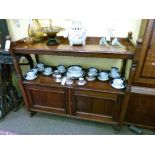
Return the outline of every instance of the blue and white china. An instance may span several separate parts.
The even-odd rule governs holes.
[[[96,68],[92,67],[93,68],[89,68],[88,73],[87,72],[88,76],[92,77],[90,76],[97,76],[97,74],[98,70]]]
[[[80,79],[76,82],[77,84],[78,85],[85,85],[86,83],[85,79],[81,77],[82,78],[78,78]]]
[[[118,78],[114,79],[110,82],[111,86],[117,89],[124,89],[126,85],[125,84],[125,80],[122,78]]]
[[[67,71],[66,75],[68,76],[66,77],[78,78],[82,77],[84,74],[84,70],[83,72],[82,67],[78,66],[70,66]]]
[[[71,77],[67,77],[66,82],[67,85],[69,85],[73,84],[73,79]]]
[[[39,72],[43,72],[44,70],[44,64],[40,63],[39,63],[35,66],[37,67]]]
[[[51,67],[47,67],[46,69],[45,67],[43,74],[49,76],[47,75],[51,75],[53,72]]]
[[[28,80],[33,80],[37,78],[37,76],[34,72],[30,71],[26,73],[26,75],[25,79]]]
[[[106,71],[102,71],[97,75],[100,75],[96,78],[101,81],[105,81],[109,80],[109,76],[107,72]]]
[[[58,64],[57,69],[59,72],[59,73],[63,74],[66,70],[65,66],[63,65],[59,65]]]
[[[58,70],[54,70],[54,72],[52,76],[55,77],[58,75],[61,75]]]
[[[33,68],[32,70],[31,68],[31,72],[35,72],[33,73],[37,74],[38,70],[37,68]]]
[[[97,78],[94,76],[88,76],[86,77],[87,81],[93,81]]]
[[[112,67],[111,70],[110,74],[109,74],[111,78],[120,78],[120,76],[119,69],[116,67]]]

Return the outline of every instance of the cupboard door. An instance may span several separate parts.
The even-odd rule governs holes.
[[[61,113],[62,114],[68,113],[68,107],[66,102],[67,98],[66,92],[64,88],[42,86],[36,85],[31,85],[25,84],[25,88],[27,95],[30,108],[31,109],[33,110],[34,109],[47,112]]]
[[[155,129],[155,96],[147,95],[135,94],[131,94],[131,96],[129,102],[125,119],[126,122],[131,123],[145,127],[150,127]]]
[[[109,94],[96,92],[90,91],[78,90],[74,90],[73,96],[72,114],[78,117],[82,117],[88,119],[97,120],[103,122],[108,122],[117,121],[120,110],[120,106],[121,104],[117,102],[117,96],[114,94]]]
[[[142,70],[142,75],[141,73],[142,77],[147,78],[153,78],[154,80],[155,76],[155,50],[148,50],[148,51],[145,62],[144,61],[144,66]]]
[[[138,63],[137,69],[136,72],[135,81],[136,83],[147,84],[151,85],[155,84],[155,20],[148,20],[148,24],[147,22],[146,27],[144,38],[144,39],[142,47],[139,52]]]

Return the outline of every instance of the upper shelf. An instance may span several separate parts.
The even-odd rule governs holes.
[[[123,47],[118,47],[112,46],[108,47],[101,45],[99,45],[99,42],[100,38],[95,37],[87,38],[85,46],[70,46],[67,40],[61,37],[58,39],[62,42],[61,43],[60,45],[48,46],[47,47],[46,42],[29,44],[26,42],[25,42],[22,40],[15,42],[13,42],[13,49],[14,53],[29,54],[33,54],[52,55],[69,56],[86,57],[90,57],[107,58],[126,59],[132,59],[135,49],[134,45],[127,39],[125,38],[120,38],[120,43],[125,46]]]

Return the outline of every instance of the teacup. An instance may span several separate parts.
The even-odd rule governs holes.
[[[120,72],[118,71],[120,70],[116,67],[112,67],[111,70],[112,75],[114,73]]]
[[[113,72],[112,74],[111,72],[111,77],[114,78],[119,78],[120,76],[121,75],[117,72]]]
[[[44,69],[44,65],[42,63],[38,63],[37,65],[38,71],[42,72]]]
[[[97,71],[97,69],[95,68],[90,68],[89,71],[90,72],[96,73]]]
[[[118,86],[116,87],[121,87],[123,85],[124,81],[123,79],[114,79],[113,81],[113,85]]]
[[[100,72],[99,75],[102,79],[108,79],[108,73],[106,72]]]
[[[31,71],[26,74],[26,78],[31,79],[33,79],[35,77],[35,73]]]
[[[37,74],[38,70],[37,68],[33,68],[32,70],[31,68],[31,72],[35,72],[33,73]]]
[[[46,69],[45,67],[44,73],[48,74],[52,73],[52,68],[48,67]]]
[[[65,70],[65,66],[63,65],[58,65],[58,67],[57,68],[60,73],[64,72]]]
[[[97,74],[97,69],[95,68],[90,68],[88,72],[88,76],[96,76]]]

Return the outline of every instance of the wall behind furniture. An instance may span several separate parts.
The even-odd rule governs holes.
[[[136,42],[141,22],[141,19],[102,19],[104,20],[97,19],[89,20],[91,19],[87,19],[85,20],[83,19],[81,20],[84,26],[87,30],[87,36],[93,36],[100,37],[107,36],[107,32],[108,28],[113,29],[113,33],[114,37],[127,37],[128,32],[131,31],[133,32],[133,42]],[[53,65],[62,64],[67,65],[78,64],[83,66],[86,67],[94,66],[103,69],[109,69],[113,66],[121,67],[122,61],[118,60],[108,59],[85,58],[71,57],[69,58],[65,56],[40,56],[40,61],[44,62],[44,63]],[[29,25],[30,20],[21,20],[23,19],[17,20],[9,20],[8,18],[7,22],[9,29],[10,34],[13,41],[20,39],[21,39],[28,36],[27,32],[28,28],[28,23]],[[67,28],[71,26],[72,19],[58,19],[60,20],[53,19],[53,25],[58,25]],[[58,34],[63,36],[63,33]],[[128,71],[126,75],[128,76]]]

